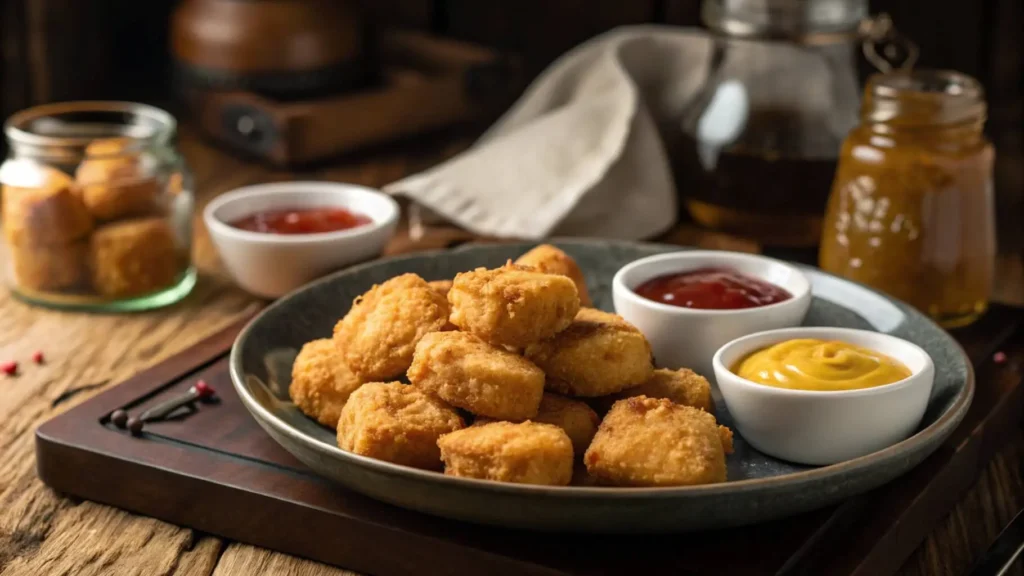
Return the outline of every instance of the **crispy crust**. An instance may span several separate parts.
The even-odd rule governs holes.
[[[613,395],[594,399],[593,403],[598,412],[607,412],[616,401],[630,397],[639,396],[646,396],[650,398],[662,398],[667,399],[677,404],[689,406],[713,413],[714,407],[710,385],[707,379],[687,368],[683,368],[678,370],[656,369],[646,382]]]
[[[443,329],[447,323],[449,307],[447,301],[418,276],[410,273],[398,276],[372,288],[354,301],[351,310],[335,325],[333,339],[341,357],[353,372],[364,381],[378,381],[396,378],[405,372],[411,364],[416,344],[427,334]]]
[[[584,397],[605,396],[641,384],[650,378],[653,372],[650,345],[640,331],[617,315],[583,307],[569,327],[552,338],[526,348],[526,356],[541,368],[547,376],[547,390],[566,395]]]
[[[352,393],[342,410],[337,429],[338,447],[354,453],[407,466],[433,470],[441,469],[440,451],[437,440],[443,435],[461,429],[465,424],[456,411],[439,400],[413,387],[397,382],[364,384]]]
[[[583,273],[576,262],[568,254],[556,247],[548,244],[543,244],[535,247],[518,258],[514,264],[533,268],[540,272],[565,276],[571,279],[577,288],[581,306],[590,307],[592,303]]]
[[[341,360],[331,339],[318,339],[305,344],[294,361],[289,392],[293,401],[300,410],[320,423],[333,429],[337,427],[341,412],[349,397],[362,383]]]
[[[562,429],[552,425],[526,421],[522,423],[496,422],[471,427],[443,436],[438,442],[447,475],[526,484],[557,485],[567,485],[572,478],[573,466],[573,454],[571,441]]]
[[[93,286],[101,294],[114,297],[134,296],[148,293],[172,285],[184,266],[185,255],[179,252],[173,232],[164,218],[146,218],[121,221],[98,227],[90,238],[90,264]]]
[[[412,364],[407,373],[410,382],[450,404],[476,414],[498,419],[521,420],[536,416],[544,388],[544,373],[523,357],[491,345],[470,334],[459,332],[436,332],[423,337],[417,345]]]
[[[713,415],[692,407],[679,405],[665,399],[656,399],[638,396],[616,402],[603,421],[584,458],[588,472],[603,483],[625,486],[654,486],[695,485],[722,482],[726,480],[725,454],[732,451],[732,432],[727,428],[718,425]]]
[[[457,275],[448,296],[451,307],[451,322],[462,330],[472,333],[493,344],[520,349],[530,344],[552,336],[567,327],[579,309],[579,298],[575,284],[567,277],[541,273],[508,264],[500,269],[488,270],[483,268]]]
[[[70,177],[58,170],[46,167],[39,167],[40,186],[34,188],[4,185],[2,195],[3,207],[2,211],[4,234],[10,244],[27,247],[67,244],[85,238],[93,228],[93,220],[78,194]]]
[[[89,287],[89,270],[88,265],[89,243],[84,240],[48,246],[24,246],[13,244],[7,245],[14,281],[19,287],[31,290],[49,291],[83,289]]]

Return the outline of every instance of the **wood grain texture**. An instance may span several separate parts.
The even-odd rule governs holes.
[[[38,424],[105,387],[185,348],[253,310],[257,301],[233,287],[223,274],[198,218],[195,259],[203,274],[199,285],[189,299],[169,309],[139,314],[110,316],[63,313],[29,307],[0,292],[0,359],[19,359],[23,365],[20,376],[0,379],[0,575],[91,574],[244,576],[259,573],[347,575],[351,573],[249,546],[225,542],[178,527],[92,503],[63,498],[46,488],[36,477],[32,433]],[[907,564],[902,573],[910,576],[954,573],[981,552],[1024,500],[1020,466],[1024,440],[1003,450],[978,483]],[[466,147],[466,139],[420,141],[350,157],[341,164],[300,175],[377,186],[427,166]],[[200,206],[219,193],[244,184],[293,178],[297,175],[254,165],[215,150],[187,130],[181,136],[180,147],[195,172]],[[999,286],[1018,304],[1024,297],[1020,259],[1001,263],[1000,272],[1008,280]],[[44,366],[34,366],[27,360],[36,349],[44,350],[48,360]],[[75,394],[72,388],[87,382],[102,386]],[[53,406],[54,400],[71,392],[70,400]]]

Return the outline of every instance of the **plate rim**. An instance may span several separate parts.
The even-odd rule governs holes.
[[[725,496],[741,492],[755,492],[787,489],[820,482],[840,475],[865,471],[895,460],[914,448],[933,440],[941,441],[953,431],[966,414],[975,393],[975,375],[973,365],[960,343],[926,316],[918,312],[920,318],[929,323],[952,343],[967,367],[965,384],[949,408],[932,424],[904,440],[878,451],[843,462],[765,478],[754,478],[693,486],[637,487],[571,486],[543,486],[448,476],[443,473],[404,466],[348,452],[323,442],[298,430],[265,408],[249,392],[241,364],[241,348],[256,324],[272,310],[285,305],[296,294],[333,281],[338,277],[357,273],[384,264],[438,257],[471,249],[525,244],[600,245],[614,244],[639,248],[665,250],[691,250],[695,247],[641,241],[564,238],[551,238],[546,240],[499,243],[466,244],[450,249],[432,250],[374,260],[338,271],[302,286],[269,305],[247,323],[232,344],[229,359],[229,371],[233,386],[252,416],[257,420],[320,454],[379,473],[402,476],[448,488],[462,487],[514,496],[541,496],[561,498],[606,500],[612,497],[623,499],[674,498]],[[913,310],[909,305],[858,282],[832,275],[812,266],[816,272],[860,286],[881,297]]]

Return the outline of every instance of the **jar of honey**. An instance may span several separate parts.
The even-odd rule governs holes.
[[[986,310],[993,280],[995,241],[992,173],[995,150],[982,132],[987,113],[983,89],[974,78],[951,71],[921,71],[880,74],[871,78],[866,87],[859,126],[849,134],[843,146],[826,213],[820,252],[820,266],[825,270],[880,289],[919,308],[945,327],[968,325]]]
[[[9,148],[8,156],[0,168],[0,259],[8,289],[22,300],[53,307],[90,310],[133,311],[168,305],[185,297],[195,284],[196,276],[190,261],[191,227],[194,205],[190,172],[173,145],[176,123],[168,112],[146,105],[123,102],[69,102],[35,107],[12,115],[4,126]]]

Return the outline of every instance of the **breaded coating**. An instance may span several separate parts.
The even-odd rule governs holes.
[[[718,426],[714,416],[696,408],[676,404],[668,400],[637,396],[616,402],[602,422],[594,439],[583,458],[589,473],[603,483],[624,486],[656,486],[695,485],[722,482],[726,480],[725,454],[732,451],[731,432],[727,428]]]
[[[361,386],[351,394],[341,413],[337,428],[338,447],[357,454],[408,466],[433,470],[441,469],[440,450],[437,442],[441,436],[463,428],[464,422],[457,412],[438,399],[422,392],[414,387],[397,382],[385,383],[368,383]]]
[[[416,274],[407,273],[375,286],[354,301],[350,311],[335,325],[333,339],[341,357],[352,371],[363,381],[381,381],[393,379],[403,374],[410,366],[416,345],[424,335],[440,330],[447,324],[449,307],[447,301]]]
[[[89,243],[85,239],[64,244],[57,244],[46,246],[25,246],[14,244],[7,245],[8,255],[15,284],[21,288],[31,290],[50,291],[84,289],[89,286],[89,270],[88,265]]]
[[[292,400],[303,413],[327,427],[336,428],[343,408],[352,392],[356,390],[362,383],[341,360],[331,339],[318,339],[304,345],[295,359],[292,370],[292,378],[289,390]]]
[[[521,349],[532,343],[551,337],[568,326],[579,309],[579,298],[575,284],[566,277],[527,270],[509,264],[501,268],[489,270],[483,268],[457,275],[448,296],[451,307],[451,322],[463,330],[472,333],[493,344]]]
[[[432,281],[428,281],[428,285],[438,293],[447,299],[447,296],[453,284],[453,280],[436,280]]]
[[[86,159],[77,167],[76,178],[84,204],[97,219],[106,220],[150,213],[156,208],[157,197],[160,191],[160,183],[144,171],[139,152],[129,150],[130,146],[139,142],[126,138],[109,138],[93,141],[85,149]]]
[[[23,247],[44,246],[67,244],[85,238],[93,228],[93,220],[79,196],[71,178],[59,170],[40,166],[36,175],[39,185],[35,187],[3,186],[2,204],[3,230],[8,243]]]
[[[596,412],[585,403],[558,395],[545,392],[542,399],[536,416],[530,419],[535,422],[552,424],[564,430],[571,440],[575,454],[579,457],[584,453],[596,433],[600,418]],[[479,416],[473,423],[474,426],[486,424],[497,420]]]
[[[446,402],[475,414],[498,419],[523,420],[536,416],[543,392],[545,376],[543,372],[531,362],[520,356],[489,344],[473,335],[461,332],[436,332],[424,336],[416,347],[412,363],[407,375],[413,385],[439,397]]]
[[[582,397],[596,397],[615,393],[647,381],[653,373],[650,345],[640,331],[617,315],[583,307],[568,328],[551,338],[528,347],[525,352],[526,356],[541,368],[547,376],[547,389],[560,394]]]
[[[562,429],[552,425],[527,421],[522,423],[496,422],[471,427],[443,436],[438,442],[447,475],[526,484],[555,485],[567,485],[572,478],[573,466],[573,451],[571,441]]]
[[[173,284],[185,266],[187,256],[177,246],[173,231],[165,218],[143,218],[115,222],[97,228],[90,238],[90,262],[93,286],[100,294],[113,297],[136,296],[166,288]]]
[[[690,406],[714,413],[714,408],[710,385],[707,379],[687,368],[683,368],[678,370],[656,369],[650,379],[639,385],[610,396],[594,399],[594,404],[600,412],[606,412],[617,401],[625,398],[637,396],[646,396],[650,398],[665,398],[677,404]]]
[[[571,279],[576,284],[581,306],[587,307],[592,306],[592,301],[582,272],[575,260],[557,247],[547,244],[537,246],[518,258],[514,263],[526,267],[530,267],[540,272],[565,276]]]

